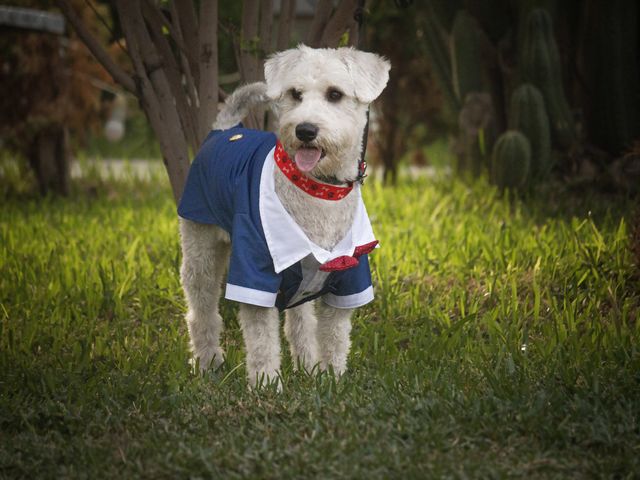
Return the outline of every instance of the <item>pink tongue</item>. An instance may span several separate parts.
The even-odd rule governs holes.
[[[321,150],[316,148],[302,148],[297,150],[295,156],[295,162],[299,169],[303,172],[308,172],[314,168],[320,159],[321,155]]]

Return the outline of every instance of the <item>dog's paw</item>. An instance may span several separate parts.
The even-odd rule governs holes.
[[[283,389],[283,383],[279,372],[273,372],[270,374],[266,374],[263,372],[256,372],[248,374],[248,386],[249,390],[253,391],[266,390],[274,388],[279,393],[281,393]]]
[[[212,348],[196,353],[194,353],[189,362],[194,372],[203,373],[210,368],[217,369],[224,361],[224,351],[220,348]]]
[[[324,372],[335,377],[337,380],[341,377],[346,373],[347,369],[346,362],[341,359],[339,359],[332,361],[322,361],[320,364],[320,371]]]

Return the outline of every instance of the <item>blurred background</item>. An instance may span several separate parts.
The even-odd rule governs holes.
[[[4,195],[15,191],[68,194],[84,169],[132,169],[143,176],[149,168],[166,168],[175,198],[179,198],[190,159],[215,117],[219,104],[239,84],[262,79],[262,62],[270,53],[303,43],[313,46],[353,46],[385,55],[393,65],[388,87],[372,109],[367,157],[373,172],[392,184],[404,171],[414,175],[441,169],[468,179],[487,178],[500,188],[532,193],[538,186],[561,182],[575,188],[593,188],[616,192],[635,192],[640,184],[640,103],[639,6],[637,0],[434,0],[428,1],[392,0],[267,0],[174,2],[149,0],[138,2],[80,0],[0,1],[1,59],[0,181]],[[272,128],[272,120],[260,111],[247,121],[253,127]]]

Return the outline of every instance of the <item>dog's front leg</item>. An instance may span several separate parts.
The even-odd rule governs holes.
[[[318,322],[317,331],[317,335],[320,351],[320,367],[325,370],[331,366],[336,375],[341,375],[346,371],[347,363],[347,359],[350,347],[351,315],[354,309],[340,309],[332,307],[319,300],[317,307]]]
[[[249,383],[250,387],[258,386],[272,382],[277,381],[280,368],[279,318],[277,309],[262,307],[241,303],[239,310],[239,319],[243,334],[246,350],[246,365]]]
[[[309,373],[319,363],[317,333],[317,321],[312,302],[308,302],[298,306],[287,310],[285,317],[285,325],[284,329],[286,337],[289,343],[292,359],[295,368],[299,365],[306,369]]]

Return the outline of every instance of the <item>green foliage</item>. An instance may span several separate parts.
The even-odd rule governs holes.
[[[518,131],[510,130],[502,134],[495,143],[492,156],[491,175],[492,182],[496,184],[500,189],[519,189],[523,187],[528,183],[531,164],[531,146],[529,141],[525,135]]]
[[[531,179],[540,180],[546,178],[550,172],[552,165],[550,131],[549,122],[542,95],[536,87],[530,84],[522,84],[513,93],[511,97],[509,116],[509,128],[524,133],[531,145]]]
[[[370,180],[363,190],[382,248],[371,255],[377,299],[355,315],[349,373],[339,382],[326,375],[296,373],[285,355],[282,393],[246,391],[242,343],[232,304],[224,303],[226,364],[200,378],[189,370],[184,302],[178,281],[179,249],[175,208],[166,182],[110,184],[109,194],[61,199],[8,198],[0,207],[0,476],[36,478],[263,478],[624,477],[639,471],[640,413],[639,297],[627,246],[626,201],[548,190],[543,201],[512,204],[482,183],[469,186],[453,179],[404,179],[396,190]]]
[[[528,14],[524,36],[524,44],[520,56],[520,69],[523,80],[536,86],[541,92],[544,98],[554,140],[560,147],[567,148],[575,141],[575,127],[571,111],[564,93],[561,70],[561,63],[549,13],[543,9],[534,9]]]

